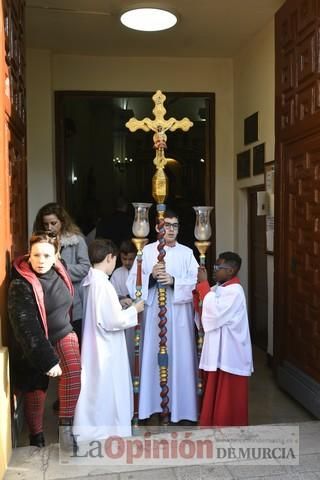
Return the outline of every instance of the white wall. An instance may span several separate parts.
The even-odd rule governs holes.
[[[234,60],[234,142],[235,154],[252,147],[257,144],[265,142],[265,163],[274,160],[274,149],[275,145],[274,132],[274,100],[275,94],[274,71],[274,23],[272,19],[255,37],[246,48],[242,49]],[[264,184],[264,175],[253,176],[239,181],[235,180],[236,199],[235,212],[235,223],[236,249],[244,260],[241,275],[242,282],[247,290],[248,282],[248,231],[247,214],[248,210],[246,189],[251,186]],[[269,255],[267,259],[268,281],[268,353],[273,354],[273,257]],[[243,139],[244,131],[243,123],[245,118],[258,111],[259,113],[259,141],[246,147]]]
[[[51,73],[51,56],[49,51],[39,51],[30,50],[27,55],[27,76],[26,80],[27,96],[27,152],[28,174],[28,220],[29,232],[31,231],[33,222],[38,209],[44,204],[55,199],[55,184],[53,156],[53,103]]]
[[[28,101],[28,153],[29,175],[29,220],[33,219],[39,206],[54,198],[53,149],[52,145],[53,131],[53,116],[52,103],[54,91],[59,90],[115,91],[150,91],[150,96],[157,90],[183,92],[211,92],[216,94],[216,203],[217,251],[234,248],[234,202],[233,175],[234,171],[233,126],[233,74],[232,59],[159,58],[116,58],[57,55],[50,56],[49,52],[28,50],[26,63],[28,75],[27,95]]]
[[[248,280],[247,263],[247,204],[246,187],[264,183],[263,174],[240,181],[236,181],[236,153],[245,149],[243,142],[243,119],[255,112],[259,112],[260,141],[266,144],[265,161],[274,160],[274,26],[272,20],[234,59],[182,58],[118,58],[53,55],[48,51],[27,50],[27,73],[28,153],[29,229],[39,206],[55,198],[54,149],[54,111],[53,106],[54,90],[114,91],[150,91],[151,96],[158,88],[163,91],[208,92],[215,93],[216,103],[215,143],[216,147],[216,207],[217,251],[236,249],[243,258],[242,280],[246,289]],[[269,316],[269,353],[272,353],[272,320],[273,258],[268,256]]]
[[[216,103],[215,143],[216,147],[216,229],[217,251],[236,249],[243,258],[242,281],[246,290],[248,285],[247,216],[247,188],[264,182],[263,174],[240,181],[236,181],[236,154],[246,148],[243,143],[243,120],[254,112],[259,111],[259,142],[265,142],[265,162],[274,160],[274,23],[272,19],[234,59],[182,58],[118,58],[53,55],[49,51],[27,50],[27,125],[29,216],[29,230],[39,206],[55,198],[54,137],[54,90],[113,91],[150,91],[151,96],[158,88],[163,91],[208,92],[215,93]],[[269,333],[268,352],[272,354],[273,334],[273,258],[268,256],[268,301]]]

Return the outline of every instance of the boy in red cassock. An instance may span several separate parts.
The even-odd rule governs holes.
[[[248,426],[248,378],[253,371],[251,342],[250,336],[245,295],[237,274],[241,266],[241,258],[234,252],[225,252],[220,254],[214,266],[214,278],[217,283],[211,290],[207,278],[207,273],[204,267],[199,268],[196,296],[199,301],[203,301],[201,319],[205,334],[199,368],[207,372],[207,376],[199,423],[201,427],[210,426]]]

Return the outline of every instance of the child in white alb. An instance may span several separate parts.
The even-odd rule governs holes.
[[[199,423],[201,427],[224,426],[248,426],[248,378],[253,371],[252,358],[252,352],[245,295],[237,274],[241,265],[241,258],[234,252],[225,252],[220,254],[214,266],[214,278],[217,283],[211,290],[207,280],[207,274],[203,267],[199,267],[198,280],[196,290],[199,300],[203,301],[201,320],[205,334],[199,368],[206,372],[204,394]]]
[[[137,314],[144,309],[142,300],[123,310],[114,287],[108,279],[115,267],[117,256],[117,248],[111,240],[96,239],[89,246],[89,256],[92,266],[82,283],[83,297],[84,326],[81,359],[81,390],[75,413],[74,424],[74,434],[79,442],[103,439],[112,435],[131,436],[131,420],[133,412],[133,393],[131,376],[124,330],[137,325]]]
[[[120,254],[121,266],[114,270],[110,280],[116,291],[121,304],[124,309],[128,308],[132,303],[132,299],[130,298],[126,283],[130,271],[134,262],[136,255],[136,248],[131,240],[124,240],[120,246]],[[133,376],[134,371],[134,338],[135,332],[134,328],[129,328],[125,331],[130,367]]]

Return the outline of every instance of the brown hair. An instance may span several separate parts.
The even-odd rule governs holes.
[[[120,246],[120,253],[127,254],[132,253],[136,254],[137,252],[137,250],[134,244],[131,240],[123,240]]]
[[[29,243],[29,248],[31,252],[31,250],[33,245],[37,243],[47,243],[54,246],[55,253],[58,253],[60,248],[59,241],[57,237],[52,235],[47,232],[41,231],[37,231],[39,232],[34,232],[30,238]]]
[[[164,214],[164,218],[177,218],[179,222],[179,217],[177,213],[173,210],[171,209],[167,209]]]
[[[43,216],[55,214],[61,223],[61,234],[77,234],[81,233],[79,228],[74,222],[70,216],[67,212],[62,206],[55,202],[51,202],[41,207],[36,216],[33,227],[33,231],[44,230],[43,220]]]
[[[118,254],[118,248],[111,240],[107,239],[95,239],[89,244],[88,251],[89,257],[91,264],[95,264],[100,263],[105,259],[108,254],[115,256]]]

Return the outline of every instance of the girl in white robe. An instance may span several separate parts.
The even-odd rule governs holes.
[[[89,256],[93,266],[82,283],[84,306],[83,304],[84,322],[81,361],[82,370],[81,375],[82,386],[75,413],[74,424],[74,434],[79,442],[83,442],[101,439],[114,435],[131,436],[131,420],[133,412],[133,394],[131,376],[124,330],[137,325],[137,312],[143,311],[143,302],[139,302],[123,311],[115,290],[107,277],[114,271],[116,260],[116,247],[111,241],[99,239],[92,242],[89,247]]]

